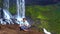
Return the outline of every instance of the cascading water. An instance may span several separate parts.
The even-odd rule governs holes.
[[[48,32],[44,27],[43,29],[44,33],[46,34],[50,34],[52,33]]]
[[[21,21],[24,17],[25,19],[25,1],[23,0],[17,0],[17,12],[16,19],[17,19],[16,23],[20,24]]]
[[[17,17],[20,17],[20,9],[19,6],[20,8],[19,1],[20,0],[17,0]]]
[[[9,12],[9,0],[4,0],[3,7],[4,18],[6,22],[10,23],[8,24],[13,24],[13,21],[11,19],[12,16]]]
[[[23,18],[25,18],[25,0],[20,0],[20,7],[21,5],[20,10],[22,11],[20,11],[22,19]]]
[[[19,24],[20,24],[21,21],[24,17],[25,19],[25,1],[23,0],[17,0],[17,15],[15,17],[17,21],[15,22]],[[4,23],[7,22],[10,24],[12,24],[10,23],[14,24],[12,20],[11,21],[12,16],[9,12],[9,0],[4,0],[3,7],[4,19],[5,19]]]
[[[25,18],[25,1],[23,0],[17,0],[17,16],[20,17]]]

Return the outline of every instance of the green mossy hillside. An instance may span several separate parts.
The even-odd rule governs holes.
[[[37,25],[38,28],[45,28],[49,31],[53,33],[60,34],[60,4],[56,4],[52,5],[42,6],[37,5],[31,6],[26,6],[26,15],[29,16],[35,21],[35,25]],[[36,24],[37,23],[37,21],[36,23],[37,19],[41,19],[40,20],[39,24]]]

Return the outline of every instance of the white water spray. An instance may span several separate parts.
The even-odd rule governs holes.
[[[4,18],[6,22],[10,23],[8,24],[13,24],[13,21],[11,19],[12,16],[9,12],[9,0],[4,0],[3,7]]]
[[[44,27],[43,29],[44,33],[46,34],[50,34],[52,33],[48,32]]]

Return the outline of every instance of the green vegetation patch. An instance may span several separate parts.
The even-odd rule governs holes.
[[[40,22],[42,22],[38,25],[36,24],[38,28],[45,28],[49,31],[53,33],[60,34],[60,4],[57,4],[53,5],[41,6],[37,5],[33,6],[26,6],[26,15],[29,16],[35,21],[38,19],[36,18],[40,19]],[[36,21],[36,23],[37,23],[37,22]]]

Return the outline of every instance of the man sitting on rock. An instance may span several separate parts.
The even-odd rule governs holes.
[[[28,31],[28,29],[32,26],[27,22],[26,18],[23,18],[23,21],[21,21],[19,27],[20,25],[20,30]]]

